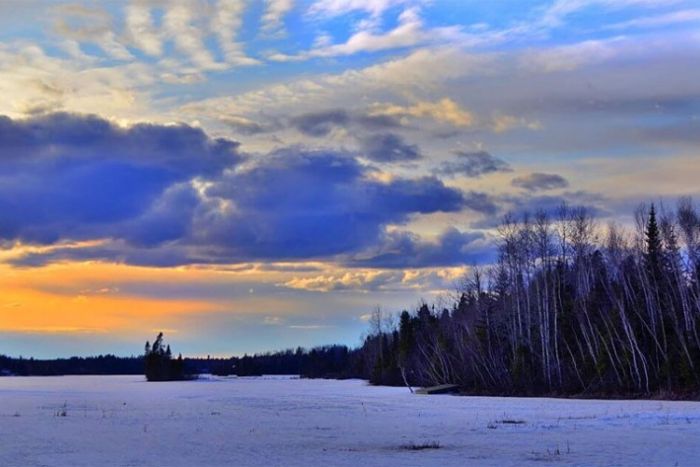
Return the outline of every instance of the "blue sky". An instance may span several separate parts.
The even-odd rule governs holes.
[[[389,315],[421,301],[447,305],[469,267],[493,261],[496,223],[505,213],[553,209],[563,202],[590,207],[601,229],[612,219],[628,225],[636,203],[654,200],[670,204],[679,196],[697,196],[700,173],[700,5],[693,1],[656,0],[450,1],[376,0],[144,1],[69,2],[29,0],[0,4],[0,290],[0,353],[40,356],[138,352],[143,341],[162,328],[182,353],[225,355],[336,342],[358,344],[372,308],[382,306]]]

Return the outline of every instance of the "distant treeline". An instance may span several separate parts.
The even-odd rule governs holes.
[[[112,355],[103,355],[91,357],[75,357],[64,359],[55,359],[13,358],[0,355],[0,375],[37,376],[76,375],[93,375],[144,374],[144,364],[143,357],[119,357]]]
[[[339,379],[352,378],[358,378],[362,376],[361,366],[357,364],[360,354],[360,350],[352,350],[345,346],[339,345],[330,345],[315,348],[308,350],[301,348],[279,352],[260,354],[233,359],[230,363],[235,366],[235,374],[242,376],[250,376],[266,374],[289,374],[312,378],[335,378]]]
[[[208,373],[224,376],[234,375],[243,376],[255,376],[264,374],[277,375],[297,375],[314,378],[336,378],[359,377],[360,373],[352,362],[359,352],[344,346],[331,345],[308,350],[302,348],[240,357],[224,358],[183,358],[180,368],[164,370],[159,358],[150,366],[154,380],[180,379],[184,376]],[[139,375],[148,374],[145,356],[131,357],[119,357],[112,355],[89,357],[75,357],[64,359],[55,359],[13,358],[0,355],[0,375],[35,376],[80,375],[111,375],[130,374]],[[149,346],[149,355],[153,355],[153,347]],[[172,362],[177,362],[178,358],[173,358]]]
[[[168,381],[193,379],[196,374],[207,373],[222,376],[235,375],[239,376],[280,375],[298,375],[311,378],[346,378],[359,376],[358,366],[354,363],[359,354],[358,350],[352,351],[345,346],[335,345],[317,347],[310,350],[302,349],[279,351],[227,359],[183,359],[181,355],[174,359],[170,346],[165,343],[163,333],[160,333],[152,345],[147,341],[145,347],[144,370],[147,381]]]
[[[446,383],[459,384],[466,392],[488,394],[562,394],[631,395],[663,392],[688,395],[700,393],[700,217],[690,199],[683,198],[674,210],[658,210],[653,206],[640,207],[635,214],[636,228],[627,232],[613,223],[602,229],[586,209],[563,206],[555,217],[542,212],[517,218],[507,215],[499,229],[498,260],[491,268],[473,268],[449,307],[437,308],[422,303],[414,312],[403,311],[397,322],[387,324],[378,309],[373,316],[371,331],[360,350],[358,360],[362,368],[361,375],[376,384],[425,386]]]

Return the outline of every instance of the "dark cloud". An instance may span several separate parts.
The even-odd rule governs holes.
[[[497,172],[508,172],[512,170],[506,162],[493,156],[489,153],[485,151],[480,151],[476,152],[456,152],[457,160],[443,163],[435,172],[438,174],[451,177],[459,175],[464,175],[470,177],[479,177],[486,174]]]
[[[346,126],[350,121],[350,117],[346,111],[342,110],[331,110],[323,112],[310,113],[291,118],[292,126],[301,132],[309,136],[318,137],[326,136],[335,126]]]
[[[169,126],[141,124],[124,129],[98,117],[67,114],[54,114],[22,120],[13,120],[0,116],[0,238],[50,244],[63,239],[79,239],[112,236],[119,225],[133,220],[158,207],[154,204],[174,185],[199,177],[213,177],[242,160],[237,143],[227,140],[210,138],[199,129],[183,125]]]
[[[568,187],[569,185],[568,181],[563,177],[557,174],[539,173],[530,173],[530,174],[514,178],[511,182],[511,185],[530,191],[543,191]]]
[[[329,152],[305,152],[295,149],[276,152],[248,170],[231,173],[222,178],[206,192],[210,198],[232,203],[237,208],[229,215],[223,215],[214,201],[211,209],[200,214],[198,218],[198,241],[208,244],[224,245],[235,258],[280,259],[321,257],[353,252],[373,245],[382,237],[386,224],[404,224],[414,213],[457,212],[467,206],[467,199],[461,191],[446,186],[436,178],[396,179],[390,182],[381,182],[370,177],[372,170],[346,155]]]
[[[484,263],[492,260],[495,251],[492,244],[482,232],[461,232],[454,228],[448,228],[433,242],[429,242],[410,232],[394,232],[387,234],[383,244],[370,256],[351,260],[348,264],[352,266],[387,268],[418,268],[430,266],[454,266]]]
[[[485,193],[475,191],[471,190],[471,191],[464,193],[465,205],[468,208],[476,212],[489,215],[496,215],[500,209],[497,203],[497,199]]]
[[[355,115],[353,118],[353,122],[365,129],[370,130],[384,130],[388,129],[399,128],[403,126],[399,119],[393,116],[385,115]]]
[[[328,135],[333,129],[338,127],[343,128],[358,127],[364,130],[377,131],[401,127],[400,121],[394,117],[381,115],[369,115],[358,113],[352,113],[342,109],[333,109],[324,111],[308,113],[297,116],[290,119],[290,125],[302,133],[309,136],[316,137],[322,137]]]
[[[497,209],[488,195],[449,187],[436,177],[398,178],[383,182],[374,176],[375,169],[342,152],[311,151],[295,146],[249,160],[243,165],[235,142],[209,139],[202,131],[184,126],[138,125],[124,130],[98,118],[63,114],[23,121],[1,120],[0,130],[0,239],[54,245],[51,249],[17,258],[13,263],[29,266],[64,260],[104,259],[132,264],[168,266],[197,263],[223,263],[347,257],[384,243],[387,226],[404,224],[417,215],[470,209],[489,214]],[[101,242],[78,248],[64,243],[73,240],[97,240]]]
[[[279,128],[278,126],[271,123],[264,124],[249,119],[232,116],[227,117],[222,117],[220,121],[235,132],[246,135],[254,135],[271,132]]]
[[[324,137],[336,128],[353,129],[358,131],[361,135],[356,137],[363,156],[371,160],[383,163],[413,161],[422,158],[420,150],[417,146],[406,142],[402,136],[394,133],[386,133],[384,130],[401,127],[400,123],[395,117],[380,115],[369,115],[354,113],[341,109],[333,109],[325,111],[303,114],[290,119],[288,124],[303,134],[314,137]]]
[[[498,204],[500,212],[507,212],[521,219],[525,214],[532,215],[538,212],[543,212],[553,219],[557,218],[563,205],[571,207],[585,208],[588,213],[595,217],[603,217],[610,214],[606,207],[610,201],[601,194],[584,191],[566,192],[556,195],[545,195],[532,192],[526,192],[518,196],[511,195],[501,196],[493,201]],[[484,229],[494,228],[499,225],[504,218],[500,216],[489,216],[471,224],[471,228]]]
[[[89,163],[112,160],[131,164],[136,167],[151,167],[166,171],[174,177],[190,176],[194,173],[200,175],[213,175],[242,158],[238,153],[239,143],[230,140],[209,138],[202,130],[185,125],[170,125],[138,124],[128,128],[121,128],[97,116],[58,113],[34,117],[26,120],[14,120],[0,115],[0,171],[10,164],[21,164],[28,166],[42,162],[58,167],[64,162]]]
[[[120,238],[124,239],[134,246],[143,247],[152,247],[165,242],[175,241],[186,237],[191,234],[193,218],[202,201],[190,183],[181,183],[170,187],[146,210],[141,215],[114,227],[114,233]]]
[[[361,145],[362,155],[367,158],[374,161],[387,163],[392,162],[414,161],[423,157],[418,146],[406,143],[402,137],[393,133],[385,133],[383,134],[372,134],[362,138]]]

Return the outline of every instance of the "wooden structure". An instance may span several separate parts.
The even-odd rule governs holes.
[[[428,395],[447,394],[451,394],[459,392],[459,386],[452,384],[444,384],[441,385],[423,388],[418,389],[414,392],[417,394]]]

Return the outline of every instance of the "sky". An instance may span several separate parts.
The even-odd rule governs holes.
[[[388,316],[421,302],[449,304],[468,268],[494,261],[498,221],[507,213],[556,209],[562,202],[588,207],[602,225],[612,219],[626,223],[638,202],[673,203],[677,197],[700,195],[700,3],[688,0],[551,0],[547,1],[405,0],[152,0],[85,2],[10,0],[0,4],[0,354],[46,357],[108,353],[131,356],[161,329],[176,353],[223,356],[333,343],[358,345],[372,310],[379,306]]]

